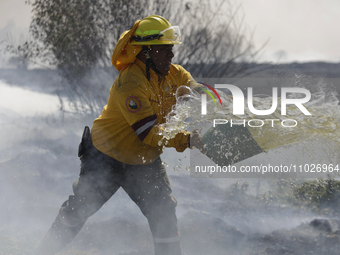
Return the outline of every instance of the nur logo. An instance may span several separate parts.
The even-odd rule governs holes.
[[[206,115],[207,114],[207,94],[213,99],[213,100],[216,106],[217,105],[216,101],[214,97],[211,93],[211,92],[206,89],[199,87],[197,87],[207,93],[201,95],[201,103],[202,101],[201,108],[201,113],[202,115]],[[222,107],[222,102],[220,97],[216,90],[212,87],[210,85],[203,83],[199,83],[205,86],[210,89],[210,90],[214,92],[214,93],[217,97],[218,98],[221,105]]]
[[[303,88],[293,87],[281,87],[281,115],[287,115],[287,105],[292,104],[296,106],[304,115],[311,115],[311,113],[302,105],[311,99],[311,94],[309,90]],[[244,115],[245,110],[244,108],[245,98],[243,93],[241,89],[234,85],[228,84],[216,84],[214,88],[223,89],[227,89],[231,92],[233,100],[233,115]],[[262,110],[255,109],[253,102],[253,95],[252,88],[248,86],[247,90],[248,96],[247,100],[248,108],[250,112],[256,115],[270,115],[277,109],[278,105],[278,88],[273,86],[272,91],[272,104],[270,109]],[[201,97],[202,102],[201,109],[201,114],[206,116],[207,112],[207,98],[206,94],[202,94]],[[293,93],[305,94],[305,97],[301,98],[289,98],[288,95]],[[203,84],[215,93],[219,100],[222,107],[222,102],[216,90],[207,84]],[[207,90],[203,88],[199,88],[204,91],[211,96],[215,103],[216,106],[217,104],[212,94]]]

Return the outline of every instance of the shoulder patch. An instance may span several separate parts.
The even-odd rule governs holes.
[[[142,104],[139,98],[135,96],[129,96],[128,98],[127,96],[126,102],[127,103],[125,103],[128,110],[129,111],[133,113],[140,111],[140,110],[142,106]]]

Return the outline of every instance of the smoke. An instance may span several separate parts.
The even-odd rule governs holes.
[[[178,202],[177,212],[183,250],[187,255],[212,254],[307,254],[312,251],[316,254],[336,254],[339,249],[339,222],[332,216],[321,215],[310,209],[294,206],[289,199],[292,195],[291,181],[296,183],[300,180],[284,180],[284,178],[266,179],[191,178],[189,174],[190,150],[180,154],[173,149],[166,149],[161,158],[166,164],[174,195]],[[63,122],[59,112],[58,98],[53,95],[35,91],[9,86],[7,80],[0,83],[2,101],[0,108],[2,138],[0,144],[0,195],[0,252],[4,254],[32,254],[54,220],[62,203],[72,194],[72,182],[78,178],[80,162],[77,156],[78,145],[85,125],[91,126],[93,119],[69,115],[64,116]],[[153,253],[153,244],[147,221],[138,208],[123,191],[119,190],[96,214],[91,217],[76,238],[61,254],[111,254],[140,255]],[[251,164],[256,161],[297,160],[301,151],[315,158],[321,155],[338,155],[332,151],[334,144],[321,139],[313,139],[305,143],[283,148],[279,148],[242,163]],[[325,89],[313,93],[315,99],[310,107],[323,107],[327,104],[328,112],[336,109],[335,98]],[[312,224],[315,217],[319,219]]]

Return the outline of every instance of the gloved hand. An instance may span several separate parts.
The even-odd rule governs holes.
[[[190,135],[190,148],[195,148],[199,149],[202,153],[205,153],[206,151],[204,147],[204,145],[201,139],[201,136],[198,129],[195,129]]]

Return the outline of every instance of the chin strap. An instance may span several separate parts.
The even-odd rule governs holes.
[[[146,76],[148,81],[150,81],[150,67],[158,74],[162,74],[159,71],[156,67],[149,54],[149,52],[150,50],[148,46],[144,45],[143,44],[142,49],[144,54],[146,58]]]

